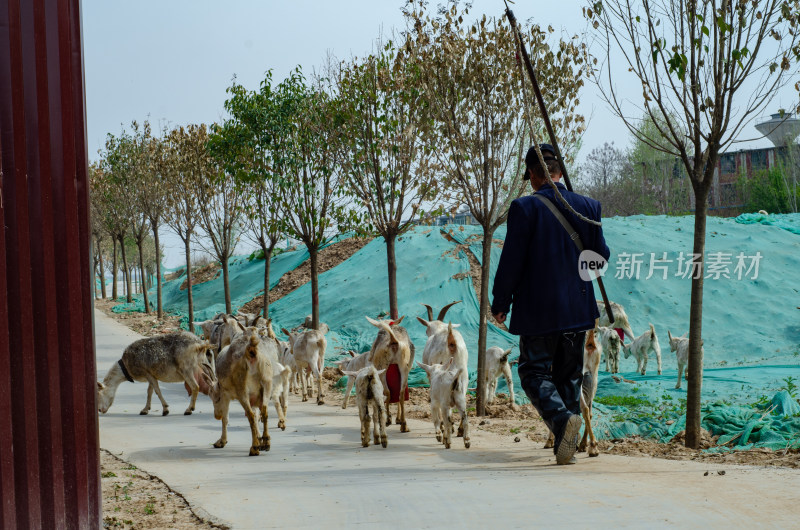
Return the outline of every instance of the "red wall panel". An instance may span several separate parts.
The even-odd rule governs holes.
[[[80,8],[78,0],[0,0],[0,167],[2,171],[0,210],[4,225],[0,238],[0,403],[0,526],[6,528],[99,528],[101,512],[98,431],[95,400],[95,371],[91,295],[87,166]]]

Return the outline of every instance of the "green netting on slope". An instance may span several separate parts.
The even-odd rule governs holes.
[[[800,234],[800,214],[770,214],[766,215],[758,213],[744,213],[735,218],[737,223],[746,224],[761,224],[773,226],[786,230],[795,234]]]
[[[459,328],[470,350],[470,368],[473,379],[477,363],[475,352],[478,335],[478,303],[470,278],[459,275],[469,271],[468,259],[462,255],[453,255],[454,245],[443,237],[438,227],[419,227],[398,238],[396,246],[398,297],[399,313],[406,316],[404,323],[416,347],[416,357],[420,361],[426,339],[425,328],[414,317],[419,316],[427,319],[426,309],[420,304],[428,303],[437,310],[450,301],[463,300],[448,311],[447,320],[461,324]],[[376,239],[338,266],[320,275],[319,283],[321,319],[330,326],[331,331],[328,335],[328,364],[344,350],[351,349],[361,352],[369,350],[378,330],[366,321],[365,316],[375,318],[388,313],[387,276],[387,263],[385,245],[382,240]],[[276,327],[295,327],[308,314],[310,305],[310,285],[306,284],[274,303],[271,310]],[[488,344],[508,348],[517,342],[516,338],[490,326],[488,336]],[[423,371],[415,367],[410,380],[412,386],[428,384]]]
[[[265,260],[249,260],[243,257],[233,257],[229,262],[229,271],[232,308],[239,308],[263,291]],[[215,279],[193,286],[194,317],[196,321],[206,320],[225,310],[223,281],[221,272]],[[188,290],[180,288],[186,279],[185,270],[181,276],[162,285],[162,302],[165,310],[171,313],[186,316],[188,312]],[[284,252],[271,260],[270,281],[270,288],[274,288],[283,274],[294,269],[308,259],[309,255],[306,248],[302,247],[296,251]],[[139,295],[134,303],[115,306],[114,312],[143,311],[143,301]],[[151,306],[155,305],[155,287],[149,291]],[[186,269],[180,267],[175,270]]]

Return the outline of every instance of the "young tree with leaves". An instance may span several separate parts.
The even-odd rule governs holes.
[[[162,145],[164,150],[161,169],[164,173],[167,184],[168,205],[165,211],[165,222],[183,242],[186,262],[188,319],[190,331],[194,331],[193,323],[194,319],[192,288],[191,242],[199,222],[199,203],[203,198],[198,192],[202,182],[206,182],[210,177],[210,163],[208,159],[206,148],[208,137],[206,125],[192,125],[176,127],[168,133]]]
[[[279,204],[279,195],[272,166],[270,119],[273,108],[272,73],[268,72],[258,91],[249,92],[242,86],[235,83],[228,89],[229,98],[224,104],[229,116],[222,124],[214,126],[209,141],[209,149],[212,155],[223,168],[232,175],[245,198],[243,218],[250,234],[263,252],[265,261],[263,303],[262,309],[265,317],[269,317],[270,269],[272,254],[281,237],[284,217]]]
[[[456,199],[467,206],[473,217],[483,228],[478,355],[477,415],[485,415],[483,387],[489,301],[489,280],[492,240],[496,229],[506,221],[510,203],[522,193],[525,187],[520,168],[532,134],[541,127],[533,126],[533,110],[525,96],[521,67],[517,61],[516,37],[504,18],[467,22],[468,10],[459,11],[454,4],[438,18],[430,18],[416,2],[409,2],[406,15],[414,29],[406,47],[414,53],[419,64],[424,64],[423,81],[435,125],[433,129],[438,164],[449,180]],[[545,100],[561,146],[575,145],[583,127],[583,118],[575,114],[578,90],[582,85],[585,49],[575,39],[560,43],[555,53],[546,42],[546,34],[537,25],[524,29],[525,45],[530,47],[539,79],[543,80]]]
[[[338,171],[338,144],[341,140],[342,114],[337,100],[321,87],[309,87],[299,68],[276,87],[269,119],[272,147],[272,164],[285,222],[284,228],[288,235],[303,242],[308,250],[311,272],[312,310],[312,327],[318,329],[319,324],[318,255],[321,247],[332,238],[332,232],[343,218],[341,175]]]
[[[420,67],[405,50],[395,48],[391,41],[375,54],[342,66],[338,73],[337,85],[345,116],[342,161],[343,180],[358,210],[352,212],[354,224],[363,232],[382,236],[386,244],[388,273],[390,317],[398,319],[395,245],[397,237],[412,227],[415,219],[425,214],[424,205],[436,201],[441,181],[432,163],[432,148],[425,142],[431,138],[426,131],[430,123],[420,77]]]
[[[686,447],[698,448],[700,441],[702,370],[702,351],[703,263],[709,195],[720,152],[733,143],[744,126],[771,102],[780,88],[797,77],[800,49],[800,0],[739,1],[735,0],[603,0],[592,3],[583,11],[596,30],[600,45],[606,51],[619,50],[623,65],[630,74],[628,78],[642,87],[642,98],[638,105],[621,98],[616,84],[625,79],[610,58],[595,74],[608,104],[637,138],[668,155],[679,158],[689,176],[695,195],[695,220],[693,253],[697,259],[692,280],[689,322],[689,357],[686,425]],[[657,134],[648,134],[629,119],[635,104],[638,116],[643,112],[655,126]]]

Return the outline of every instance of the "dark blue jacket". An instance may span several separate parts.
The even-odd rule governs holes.
[[[515,335],[546,335],[559,332],[586,330],[594,327],[595,319],[599,316],[593,286],[580,278],[578,270],[579,252],[558,220],[543,203],[531,195],[519,198],[511,203],[507,224],[507,233],[493,287],[493,301],[491,309],[493,313],[508,313],[512,303],[513,307],[509,329]],[[549,186],[545,186],[538,193],[550,199],[579,233],[585,249],[593,250],[608,259],[610,254],[602,233],[602,228],[582,221],[565,209]],[[599,221],[601,217],[601,207],[598,201],[568,191],[560,181],[557,186],[568,203],[577,211],[588,218]]]

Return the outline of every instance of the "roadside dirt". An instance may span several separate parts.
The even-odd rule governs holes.
[[[192,271],[192,285],[195,286],[217,278],[221,273],[221,264],[216,261]],[[184,280],[179,290],[186,290],[188,286],[188,280]]]
[[[318,259],[318,273],[321,274],[345,261],[370,242],[373,238],[351,238],[333,244],[319,252]],[[270,304],[309,282],[311,278],[310,260],[306,260],[299,266],[283,275],[276,286],[270,290]],[[256,313],[263,305],[263,289],[261,293],[239,310],[243,312]]]
[[[104,313],[127,326],[138,333],[145,336],[153,336],[180,330],[180,321],[178,317],[173,315],[165,314],[163,319],[159,320],[155,312],[152,312],[148,314],[137,312],[114,313],[111,308],[119,304],[109,299],[98,300],[94,299],[94,305]]]
[[[228,528],[204,520],[195,513],[182,496],[173,491],[160,479],[113,455],[105,450],[101,450],[101,481],[103,504],[103,528],[130,529],[187,529],[221,529]]]

